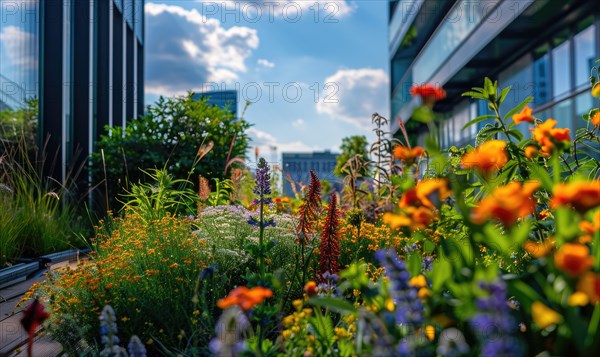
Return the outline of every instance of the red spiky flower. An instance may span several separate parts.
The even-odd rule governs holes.
[[[324,273],[337,274],[339,270],[339,260],[340,256],[339,239],[339,216],[340,214],[337,208],[337,202],[336,195],[332,193],[328,208],[328,211],[324,226],[319,250],[320,254],[319,269],[319,278],[321,278]]]
[[[306,244],[307,236],[314,231],[314,224],[317,220],[320,214],[321,206],[321,184],[316,174],[313,170],[310,170],[311,179],[308,190],[299,209],[299,222],[297,228],[298,236],[300,244]]]

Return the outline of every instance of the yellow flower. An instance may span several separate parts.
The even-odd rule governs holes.
[[[292,333],[290,330],[286,330],[282,331],[282,336],[284,340],[288,340],[291,337]]]
[[[600,82],[596,82],[598,83],[595,83],[591,91],[592,96],[599,98],[600,96]]]
[[[409,280],[409,285],[419,288],[425,287],[427,286],[427,282],[425,276],[421,274],[418,275],[414,277]]]
[[[589,302],[589,297],[583,292],[577,291],[569,296],[568,301],[569,306],[584,306],[588,304]]]
[[[435,327],[431,325],[427,325],[425,328],[425,335],[428,339],[429,341],[433,341],[435,337]]]
[[[555,324],[559,323],[561,319],[561,315],[548,307],[540,301],[537,301],[532,304],[531,309],[532,317],[535,324],[539,327],[543,329]]]

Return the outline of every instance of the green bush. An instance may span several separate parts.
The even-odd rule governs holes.
[[[124,131],[121,127],[107,128],[109,135],[103,135],[97,145],[96,151],[91,157],[93,177],[98,187],[107,189],[106,196],[114,209],[120,195],[134,183],[147,181],[145,175],[140,169],[164,168],[177,179],[189,179],[197,185],[198,175],[206,177],[223,179],[228,177],[228,162],[237,157],[243,158],[248,147],[249,138],[245,132],[250,126],[245,120],[236,118],[233,113],[208,104],[203,100],[193,100],[190,92],[186,97],[161,98],[152,106],[148,107],[146,115],[129,121]],[[106,178],[106,185],[102,182]]]

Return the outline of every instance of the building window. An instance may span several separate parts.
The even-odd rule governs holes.
[[[572,99],[568,99],[570,100],[565,100],[559,103],[553,107],[553,117],[557,122],[556,127],[561,128],[567,128],[571,129],[572,134],[573,132],[573,103]]]
[[[568,39],[569,34],[565,31],[554,38],[553,42],[554,48],[552,52],[552,60],[553,96],[555,99],[570,91],[571,89],[571,72],[570,49],[570,42]]]
[[[595,27],[593,24],[586,27],[586,28],[574,36],[575,64],[575,83],[576,87],[589,85],[590,70],[593,66],[595,58]],[[582,24],[592,23],[593,18],[587,19]]]
[[[549,61],[548,46],[545,45],[538,48],[534,51],[533,76],[534,76],[534,91],[533,95],[536,104],[543,104],[549,101],[550,97],[549,88]]]

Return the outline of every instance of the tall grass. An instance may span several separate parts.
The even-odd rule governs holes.
[[[69,202],[75,195],[74,191],[48,178],[43,175],[43,160],[37,160],[39,149],[29,146],[25,133],[19,138],[11,141],[2,139],[0,147],[0,267],[8,265],[19,257],[34,257],[48,253],[70,248],[79,240],[79,236],[85,233],[86,220],[77,215],[77,211],[73,202]],[[74,182],[70,186],[75,187],[73,176],[66,182]]]

